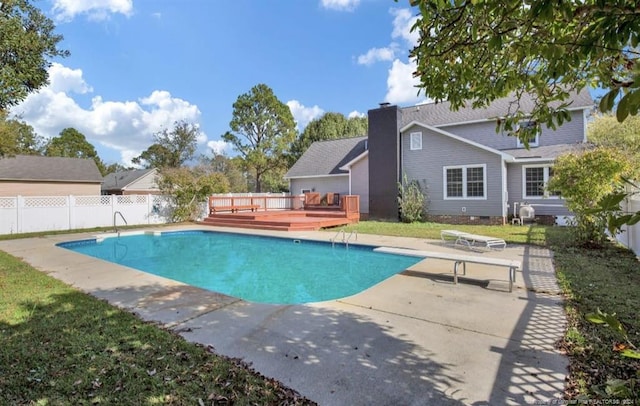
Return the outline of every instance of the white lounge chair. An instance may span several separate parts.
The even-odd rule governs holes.
[[[495,248],[502,249],[506,248],[506,244],[505,240],[493,237],[489,237],[480,235],[472,234],[455,230],[441,230],[441,239],[445,242],[453,240],[455,245],[465,245],[468,249],[476,245],[476,243],[484,244],[487,248],[491,249]]]

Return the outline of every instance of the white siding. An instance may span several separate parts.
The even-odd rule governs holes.
[[[351,168],[351,190],[350,194],[355,195],[360,195],[360,213],[369,213],[369,163],[368,156],[355,163]]]
[[[290,179],[290,194],[300,194],[302,189],[308,189],[324,195],[329,192],[345,195],[349,194],[349,177],[347,173],[346,175],[319,177]]]

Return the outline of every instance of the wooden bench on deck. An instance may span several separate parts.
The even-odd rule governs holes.
[[[241,210],[247,210],[256,211],[261,207],[258,205],[234,205],[232,206],[211,206],[210,209],[210,214],[213,214],[217,212],[224,211],[231,211],[232,213],[237,212]]]
[[[462,274],[466,276],[466,263],[472,263],[508,268],[509,288],[509,292],[512,292],[513,284],[516,280],[516,272],[521,271],[522,267],[521,261],[487,257],[465,255],[454,253],[448,253],[416,250],[388,247],[380,247],[373,250],[375,251],[396,254],[436,259],[454,261],[454,265],[453,269],[454,275],[454,283],[458,284],[458,274],[460,265],[462,265]]]

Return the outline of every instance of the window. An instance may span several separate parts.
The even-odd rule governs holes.
[[[444,199],[486,199],[486,165],[478,165],[474,166],[462,166],[444,167]]]
[[[410,133],[410,150],[421,150],[422,148],[422,132],[414,132]]]
[[[537,123],[534,121],[524,121],[518,124],[518,128],[513,136],[517,136],[520,129],[534,130],[535,132],[529,137],[528,142],[529,147],[537,147],[539,144],[539,138],[540,132]],[[517,137],[517,148],[524,148],[525,144]]]
[[[559,192],[552,191],[548,191],[546,187],[553,174],[553,168],[549,166],[525,166],[523,169],[523,198],[534,198],[557,197],[559,196]]]

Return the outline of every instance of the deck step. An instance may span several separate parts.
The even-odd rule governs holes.
[[[226,227],[247,228],[256,229],[292,231],[309,231],[318,230],[325,227],[332,227],[355,223],[359,220],[359,215],[356,213],[349,216],[345,212],[336,210],[318,210],[311,211],[305,210],[267,211],[251,212],[221,213],[211,214],[199,224]]]

